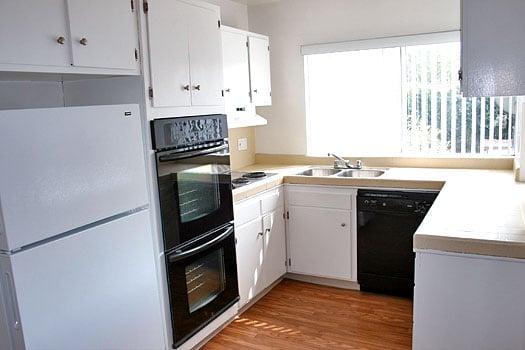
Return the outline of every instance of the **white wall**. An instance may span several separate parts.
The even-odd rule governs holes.
[[[306,154],[306,126],[304,92],[304,75],[303,58],[300,53],[300,45],[343,41],[460,29],[460,0],[293,0],[282,1],[248,7],[250,31],[270,35],[271,55],[272,90],[273,106],[258,109],[259,114],[268,119],[268,126],[257,128],[256,139],[256,149],[258,153],[271,153]]]
[[[53,81],[0,81],[0,110],[13,109],[40,108],[47,108],[60,107],[64,106],[64,99],[62,87],[62,83]]]
[[[210,3],[220,6],[221,10],[221,20],[223,24],[229,26],[245,30],[248,30],[248,9],[246,5],[229,0],[204,0]]]

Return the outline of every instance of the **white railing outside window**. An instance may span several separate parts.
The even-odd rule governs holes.
[[[308,125],[308,154],[313,155],[322,155],[329,151],[349,155],[475,155],[508,156],[515,154],[516,145],[518,97],[462,98],[460,91],[460,84],[457,74],[460,67],[460,46],[457,33],[440,33],[427,35],[309,46],[302,49],[305,56],[306,106]]]

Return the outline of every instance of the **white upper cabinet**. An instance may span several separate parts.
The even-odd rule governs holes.
[[[189,14],[189,45],[190,69],[192,100],[192,105],[203,106],[211,106],[223,104],[224,100],[222,93],[223,78],[222,75],[222,58],[221,37],[219,15],[216,11],[195,6],[191,6]]]
[[[223,82],[222,75],[222,60],[220,26],[220,13],[218,7],[195,1],[165,0],[159,0],[149,4],[148,17],[148,30],[150,71],[150,82],[153,94],[152,101],[153,107],[219,106],[223,104],[222,89]]]
[[[92,0],[86,1],[68,0],[67,4],[70,26],[73,66],[105,68],[126,69],[134,69],[138,66],[135,57],[135,49],[137,48],[136,17],[132,8],[130,0]]]
[[[56,73],[139,74],[138,63],[135,57],[135,50],[138,46],[137,29],[137,20],[130,0],[116,0],[112,1],[96,0],[87,1],[69,0],[1,0],[0,5],[0,71],[45,72]]]
[[[247,35],[240,32],[235,32],[223,29],[222,34],[223,61],[224,77],[225,104],[228,109],[245,108],[250,102],[249,64],[247,44],[248,40]]]
[[[66,66],[70,64],[68,40],[68,32],[63,0],[1,0],[0,5],[0,64],[40,65],[47,66]]]
[[[157,2],[149,8],[148,17],[149,15],[148,28],[150,53],[149,57],[151,70],[151,85],[155,92],[152,100],[154,107],[187,106],[191,105],[188,39],[189,28],[186,22],[190,6],[180,1],[168,1],[164,0]]]
[[[462,62],[462,91],[464,96],[508,96],[525,95],[525,42],[524,38],[525,28],[525,1],[521,0],[462,0],[461,10]]]
[[[257,106],[264,106],[271,105],[272,102],[271,97],[271,85],[270,62],[270,53],[269,40],[267,37],[257,36],[249,36],[249,49],[250,77],[252,102]]]

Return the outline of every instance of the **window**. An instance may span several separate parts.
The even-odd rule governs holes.
[[[429,35],[369,40],[355,42],[307,46],[302,48],[305,58],[306,106],[308,125],[308,155],[322,155],[332,152],[348,156],[399,155],[482,155],[501,156],[514,155],[518,101],[517,97],[493,98],[463,98],[460,93],[460,85],[457,75],[460,64],[460,52],[459,35],[455,33],[439,33]]]

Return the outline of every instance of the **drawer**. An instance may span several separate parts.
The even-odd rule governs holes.
[[[330,208],[352,210],[353,197],[355,196],[356,191],[355,189],[351,189],[328,187],[297,187],[289,186],[287,189],[287,204],[291,205],[313,207]]]
[[[234,205],[234,222],[236,226],[240,226],[257,218],[260,217],[261,209],[261,203],[260,199],[256,197],[257,198],[250,199]]]
[[[263,215],[273,211],[278,208],[284,206],[283,190],[281,188],[273,190],[261,196],[261,211]]]

